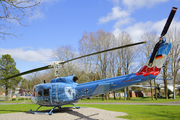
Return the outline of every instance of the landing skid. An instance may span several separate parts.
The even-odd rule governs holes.
[[[47,114],[52,115],[54,113],[52,111],[57,107],[60,109],[62,109],[61,106],[56,106],[52,109],[51,109],[49,113],[43,112],[37,112],[39,108],[43,107],[41,106],[39,106],[35,112],[30,109],[30,112],[34,114]],[[73,105],[76,109],[80,109],[82,107],[77,107],[76,105],[72,104],[70,105]],[[65,108],[64,106],[63,108]]]
[[[76,105],[72,104],[76,109],[80,109],[82,107],[77,107]]]

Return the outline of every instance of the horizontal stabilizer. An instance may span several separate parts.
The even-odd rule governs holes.
[[[156,78],[156,80],[172,80],[174,78]]]

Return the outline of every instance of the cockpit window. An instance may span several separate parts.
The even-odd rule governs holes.
[[[42,90],[40,88],[38,91],[38,96],[41,97],[42,95]]]
[[[44,96],[49,96],[49,89],[44,89]]]
[[[36,87],[34,87],[33,92],[33,93],[34,98],[37,94],[36,91],[37,91]]]
[[[33,96],[38,97],[49,96],[49,89],[47,88],[45,89],[41,86],[35,86],[33,90]]]
[[[38,97],[41,97],[43,94],[42,87],[41,86],[37,86],[37,93]]]

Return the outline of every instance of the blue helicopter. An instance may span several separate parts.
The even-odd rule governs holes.
[[[106,93],[109,91],[114,91],[131,85],[143,82],[149,80],[155,79],[160,72],[162,66],[167,57],[169,52],[171,48],[171,43],[166,43],[165,44],[166,40],[163,36],[167,33],[168,30],[175,13],[177,9],[176,7],[173,7],[168,18],[160,37],[154,48],[153,52],[149,59],[147,61],[145,65],[141,67],[141,68],[138,72],[122,76],[119,76],[111,78],[84,83],[80,84],[77,83],[78,78],[74,75],[65,77],[59,77],[52,79],[50,83],[39,84],[34,86],[33,90],[33,94],[31,98],[31,101],[36,104],[40,105],[35,112],[31,110],[29,110],[33,113],[36,113],[40,107],[44,106],[48,106],[53,107],[49,113],[49,115],[53,114],[53,111],[56,107],[61,108],[61,106],[70,104],[75,106],[76,109],[80,108],[73,104],[76,103],[83,98],[90,98],[90,97]],[[34,69],[20,73],[5,79],[11,79],[11,78],[27,74],[34,72],[48,69],[55,68],[59,65],[61,65],[71,61],[86,57],[97,54],[100,54],[106,52],[123,48],[141,44],[146,43],[145,40],[144,42],[140,42],[136,43],[109,49],[90,54],[75,58],[71,59],[72,60],[62,61],[56,62],[55,64],[42,67]]]

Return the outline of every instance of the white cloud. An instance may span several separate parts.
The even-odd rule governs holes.
[[[136,9],[138,9],[144,7],[148,7],[149,8],[153,6],[153,5],[157,5],[157,4],[169,1],[170,0],[122,0],[122,4],[126,6],[128,9],[128,10],[133,11]]]
[[[114,33],[116,37],[121,31],[125,31],[129,33],[134,41],[141,41],[141,37],[144,33],[145,32],[150,32],[154,31],[155,32],[160,36],[161,33],[164,26],[166,22],[167,18],[160,21],[152,22],[153,21],[140,22],[133,24],[132,23],[132,21],[136,21],[131,17],[132,12],[134,12],[134,10],[139,9],[143,7],[149,8],[160,3],[163,3],[168,1],[170,0],[121,0],[123,1],[115,0],[108,0],[113,2],[115,6],[113,7],[111,12],[107,14],[107,16],[99,18],[99,24],[103,24],[113,20],[115,21],[113,28],[114,28],[113,33]],[[177,27],[180,26],[180,22],[173,20],[173,21],[170,27],[175,26]],[[124,7],[121,7],[120,9],[119,4]],[[126,27],[125,25],[132,25],[130,26]]]
[[[113,27],[114,29],[118,29],[120,27],[124,25],[127,25],[131,23],[134,19],[130,17],[131,13],[136,9],[138,9],[142,7],[152,7],[153,5],[157,5],[159,3],[166,2],[169,0],[122,0],[122,4],[125,6],[123,10],[120,6],[119,8],[119,2],[121,1],[117,0],[108,0],[113,2],[115,6],[113,7],[111,12],[107,14],[108,15],[104,17],[100,17],[99,20],[98,24],[103,24],[111,21],[116,20],[117,22],[116,21]]]
[[[129,17],[125,17],[127,18],[122,18],[117,21],[114,25],[113,28],[116,29],[120,27],[121,26],[126,25],[130,23],[132,23],[130,22],[134,20],[133,19]]]
[[[50,49],[45,49],[39,48],[41,49],[35,50],[31,49],[25,50],[25,48],[20,48],[10,49],[6,49],[0,48],[0,55],[5,54],[10,54],[12,58],[23,61],[28,61],[35,62],[42,61],[40,62],[49,61],[51,58],[52,54],[52,50]]]
[[[162,19],[164,20],[158,21],[154,23],[150,21],[144,22],[140,22],[128,27],[123,30],[127,32],[131,35],[131,36],[133,40],[133,41],[137,42],[138,41],[142,41],[141,37],[144,33],[145,32],[151,32],[153,31],[157,33],[159,37],[163,29],[167,19]],[[180,28],[180,21],[176,21],[174,20],[171,25],[169,29],[170,29],[174,27],[178,28],[179,30]],[[116,37],[121,31],[120,29],[116,28],[113,32],[113,35],[114,33]]]
[[[117,23],[119,27],[121,23],[122,24],[125,24],[125,22],[121,22],[125,19],[128,19],[128,22],[130,20],[129,16],[130,14],[126,11],[121,10],[121,9],[118,5],[117,7],[113,7],[112,10],[112,12],[110,13],[108,13],[106,17],[103,17],[99,18],[99,24],[103,24],[113,20],[117,20],[115,19],[119,20],[117,21],[122,20],[118,23]]]
[[[114,20],[120,18],[126,17],[129,16],[129,15],[130,14],[125,11],[121,11],[121,8],[119,7],[113,7],[112,10],[112,12],[107,14],[107,15],[108,16],[99,18],[99,24],[107,23],[108,22],[112,20]]]
[[[124,30],[130,34],[134,42],[135,41],[141,41],[141,36],[142,36],[144,32],[148,31],[152,31],[151,25],[152,26],[153,25],[153,23],[149,21],[144,23],[142,22],[137,23],[132,26],[130,26],[128,27]]]

